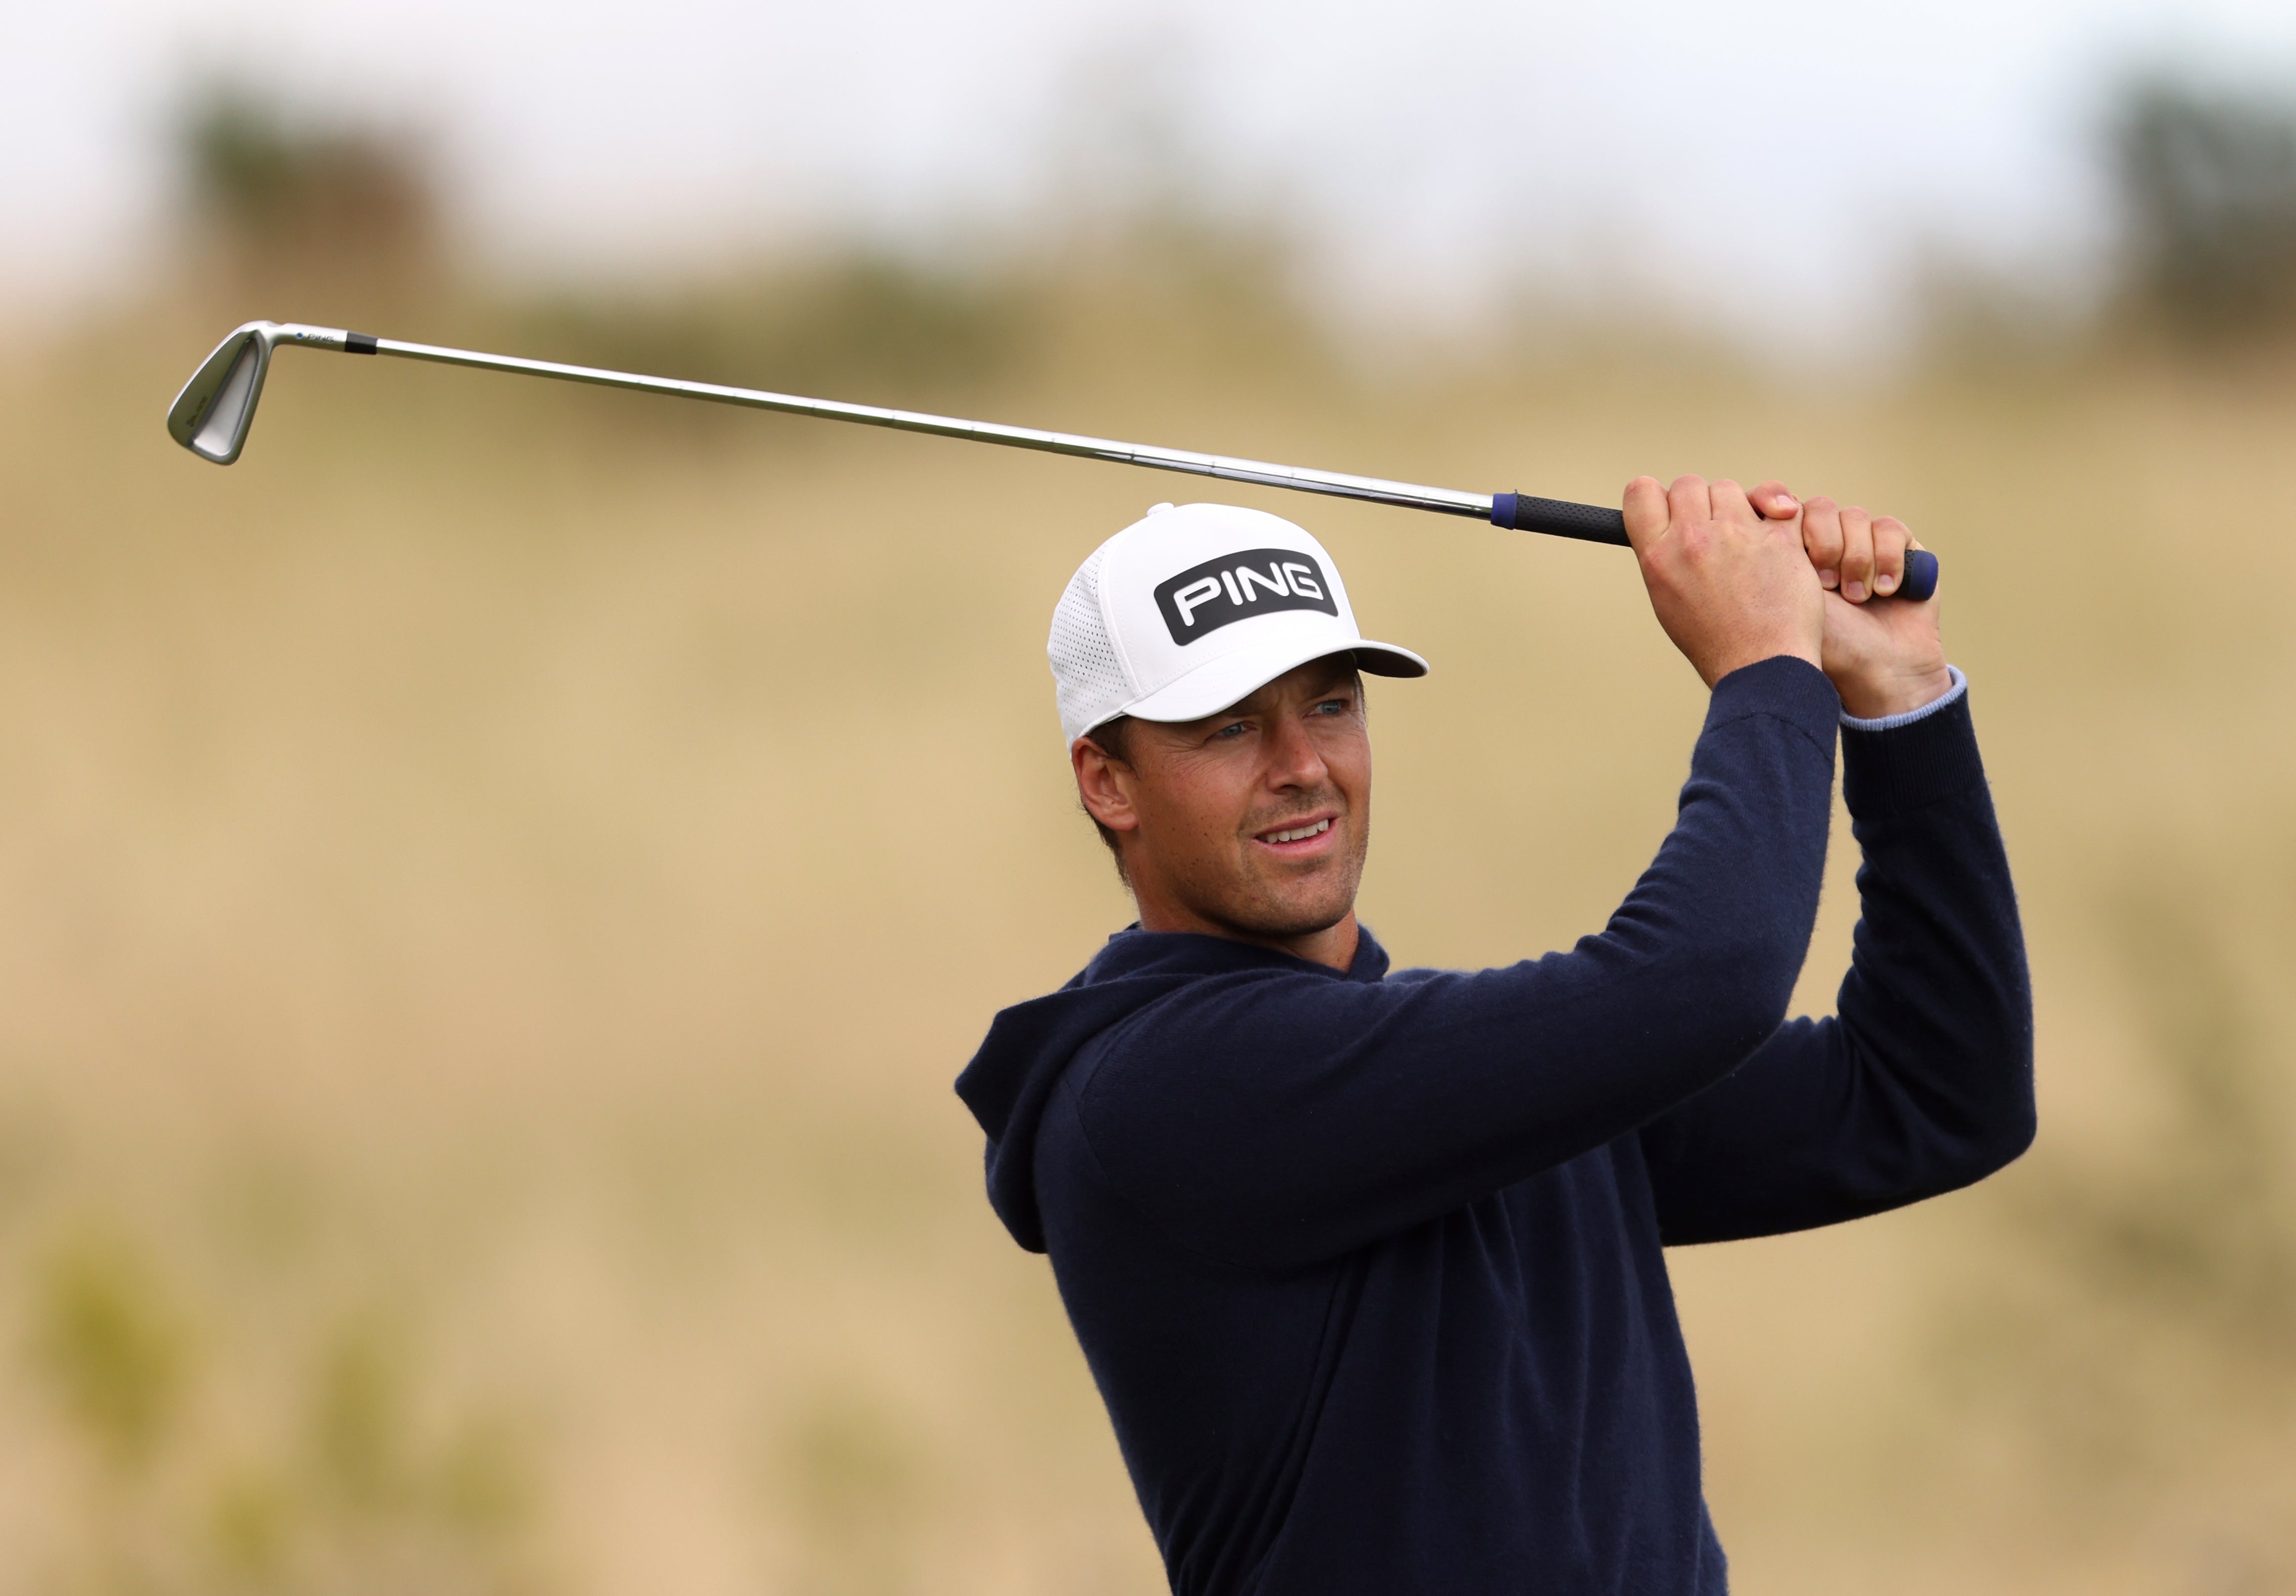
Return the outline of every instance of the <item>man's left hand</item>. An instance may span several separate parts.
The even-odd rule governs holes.
[[[1893,517],[1871,518],[1862,507],[1843,508],[1824,496],[1800,501],[1775,480],[1760,485],[1748,496],[1767,520],[1800,520],[1804,545],[1825,591],[1822,663],[1850,716],[1877,718],[1916,709],[1939,698],[1952,687],[1940,638],[1939,602],[1882,602],[1902,582],[1906,551],[1919,547],[1904,523]]]

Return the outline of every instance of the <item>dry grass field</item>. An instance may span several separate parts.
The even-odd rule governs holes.
[[[1081,555],[1184,479],[389,363],[283,356],[245,460],[218,471],[168,443],[164,402],[242,306],[205,299],[12,347],[0,361],[0,1591],[32,1592],[469,1592],[472,1596],[1109,1596],[1160,1589],[1159,1568],[1043,1264],[1011,1246],[979,1193],[977,1133],[948,1087],[996,1008],[1057,985],[1128,916],[1068,785],[1041,649],[1049,607]],[[1678,1255],[1677,1281],[1706,1406],[1711,1499],[1746,1593],[2296,1592],[2296,546],[2284,523],[2296,450],[2296,376],[2103,359],[1874,381],[1766,378],[1659,345],[1528,356],[1507,370],[1347,372],[1238,313],[1085,285],[1015,308],[1029,353],[982,377],[816,363],[832,392],[1440,483],[1609,500],[1635,471],[1769,474],[1901,512],[1944,558],[1948,639],[1966,670],[2029,918],[2038,998],[2043,1137],[2023,1164],[1975,1191],[1833,1232]],[[1702,704],[1620,554],[1428,518],[1237,491],[1310,526],[1343,561],[1366,628],[1426,651],[1436,674],[1375,690],[1382,780],[1365,917],[1406,962],[1512,960],[1596,929],[1663,835]],[[1846,825],[1800,1002],[1827,1006],[1855,914]],[[387,333],[539,342],[542,326],[398,312]],[[324,302],[244,307],[343,320]]]

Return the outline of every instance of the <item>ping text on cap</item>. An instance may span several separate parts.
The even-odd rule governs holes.
[[[1157,585],[1152,594],[1174,642],[1183,647],[1236,621],[1281,610],[1312,610],[1337,618],[1338,610],[1327,577],[1312,556],[1293,549],[1263,548],[1229,553],[1185,570]]]

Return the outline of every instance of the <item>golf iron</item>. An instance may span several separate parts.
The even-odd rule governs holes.
[[[1496,526],[1622,546],[1628,543],[1619,510],[1511,493],[1479,494],[941,416],[399,341],[336,329],[259,321],[242,325],[221,342],[181,390],[168,413],[169,436],[198,456],[221,465],[236,461],[244,446],[275,348],[283,346],[399,358],[567,381],[1023,448],[1484,520]],[[1909,551],[1898,597],[1918,602],[1932,596],[1939,576],[1937,558],[1927,551]]]

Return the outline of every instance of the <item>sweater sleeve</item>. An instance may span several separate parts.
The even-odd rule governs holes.
[[[1540,960],[1473,973],[1414,972],[1384,982],[1355,980],[1305,964],[1210,978],[1138,1011],[1079,1055],[1077,1103],[1085,1142],[1104,1179],[1181,1245],[1230,1262],[1275,1265],[1328,1257],[1436,1216],[1611,1141],[1721,1080],[1778,1027],[1808,945],[1823,872],[1839,701],[1825,677],[1804,661],[1777,658],[1732,674],[1715,689],[1672,830],[1653,863],[1602,933]]]
[[[2014,1159],[2035,1131],[2030,991],[2017,905],[1965,696],[1932,716],[1881,731],[1844,730],[1844,787],[1863,860],[1857,879],[1861,909],[1851,966],[1839,991],[1836,1018],[1785,1024],[1726,1081],[1644,1126],[1641,1136],[1664,1240],[1669,1243],[1719,1240],[1800,1230],[1870,1215],[1972,1183]]]

